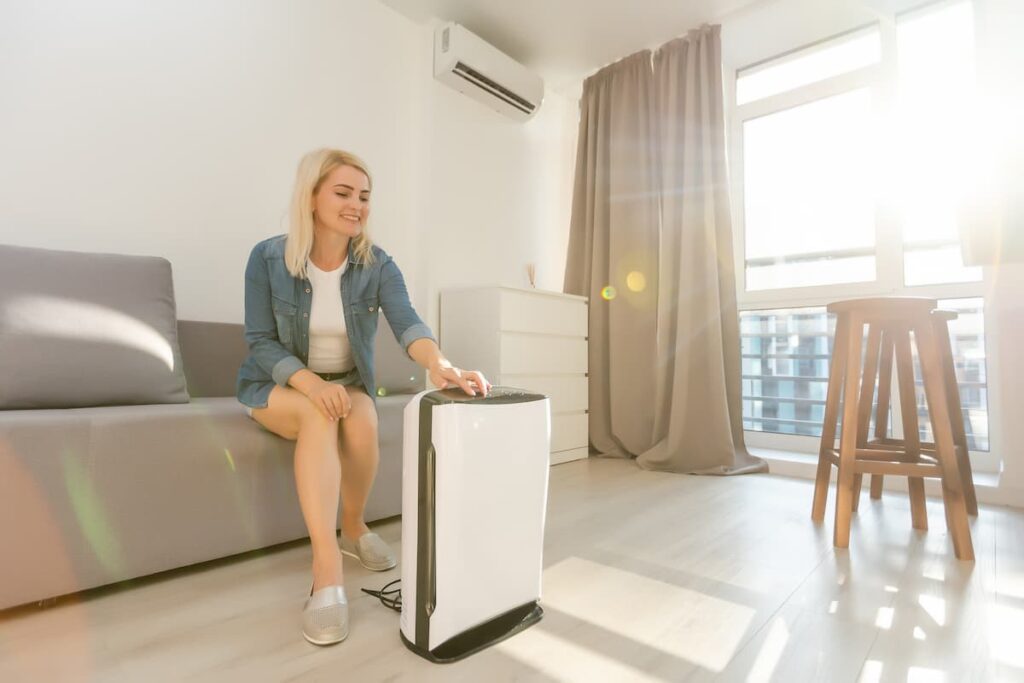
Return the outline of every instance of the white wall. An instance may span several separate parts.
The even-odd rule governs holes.
[[[437,289],[448,284],[525,284],[524,262],[539,262],[542,286],[560,290],[568,230],[568,196],[560,192],[572,172],[565,136],[575,136],[575,104],[551,95],[534,120],[518,125],[432,80],[431,26],[419,26],[374,0],[306,0],[294,3],[271,0],[32,1],[1,0],[0,19],[0,243],[78,250],[160,255],[173,262],[179,318],[241,322],[244,262],[254,242],[285,230],[284,219],[295,166],[302,153],[317,146],[338,146],[364,156],[376,176],[371,234],[397,260],[406,275],[415,303],[429,323],[436,323]]]
[[[417,222],[424,257],[430,261],[428,289],[435,291],[487,282],[528,288],[527,263],[536,265],[538,288],[561,291],[566,258],[579,103],[549,90],[537,115],[525,124],[505,119],[454,90],[433,81],[430,61],[417,63],[417,81],[423,106],[421,135],[424,176],[419,184]],[[421,35],[420,53],[429,53],[433,33],[428,24]],[[436,320],[436,297],[431,302],[431,318]]]

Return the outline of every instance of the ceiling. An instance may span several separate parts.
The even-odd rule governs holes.
[[[704,23],[716,23],[743,10],[773,0],[581,0],[380,0],[386,5],[418,23],[423,23],[435,17],[443,21],[455,21],[541,75],[554,90],[575,89],[583,78],[603,66],[644,48],[655,47]]]

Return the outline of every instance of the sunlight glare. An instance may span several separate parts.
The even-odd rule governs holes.
[[[946,601],[935,596],[921,594],[918,599],[919,604],[938,626],[944,626],[946,621]]]
[[[770,681],[788,642],[790,633],[783,619],[777,618],[773,622],[753,664],[747,678],[748,683],[756,681]]]
[[[18,334],[58,337],[67,339],[105,342],[133,348],[149,354],[163,362],[169,370],[174,370],[174,354],[170,343],[153,327],[120,311],[88,302],[45,296],[24,296],[9,301],[0,311],[0,327],[6,327]]]
[[[646,649],[658,650],[672,657],[684,659],[710,671],[721,672],[736,652],[755,614],[753,608],[688,588],[579,557],[570,557],[544,570],[544,606],[563,612],[581,621],[607,631]]]
[[[861,674],[858,679],[858,683],[878,683],[881,679],[883,668],[883,663],[876,660],[867,660],[861,670]]]
[[[1024,631],[1024,609],[998,603],[990,608],[989,617],[989,649],[993,658],[1006,665],[1020,669],[1024,669],[1024,650],[1021,646],[1021,635]]]

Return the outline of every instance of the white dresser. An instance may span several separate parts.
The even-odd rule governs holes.
[[[466,289],[454,289],[441,291],[439,340],[443,354],[459,368],[481,370],[492,384],[526,389],[549,396],[551,404],[551,465],[588,456],[588,303],[585,297],[538,290],[494,286]]]

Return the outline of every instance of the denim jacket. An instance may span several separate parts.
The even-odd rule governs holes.
[[[293,373],[307,366],[309,345],[309,319],[312,297],[310,280],[292,277],[284,262],[285,236],[281,235],[259,242],[251,252],[245,272],[245,336],[250,352],[238,372],[237,395],[240,402],[252,408],[266,407],[274,384],[285,387]],[[376,245],[372,247],[375,262],[371,264],[358,263],[350,240],[349,265],[341,277],[341,292],[345,321],[356,367],[367,393],[376,401],[374,346],[379,314],[382,310],[396,338],[406,351],[411,343],[420,338],[434,338],[429,327],[421,320],[411,305],[402,274],[392,258]]]

